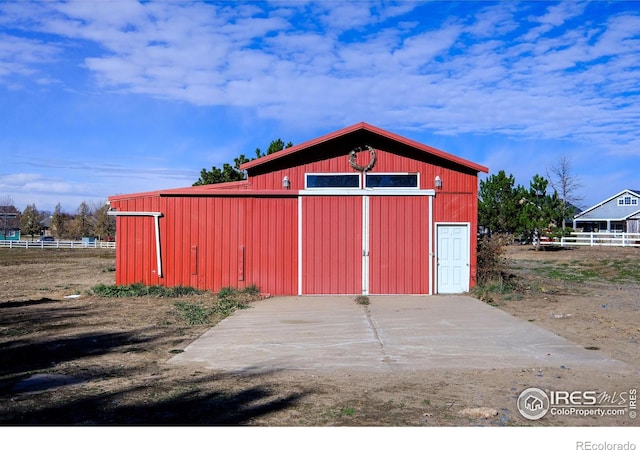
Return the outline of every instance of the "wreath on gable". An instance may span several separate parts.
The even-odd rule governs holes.
[[[350,151],[349,156],[349,163],[353,169],[362,172],[366,172],[372,169],[376,162],[376,154],[375,149],[368,145],[364,145],[363,147],[357,147]],[[368,150],[371,156],[371,160],[367,166],[362,166],[358,165],[356,161],[357,153],[363,150]]]

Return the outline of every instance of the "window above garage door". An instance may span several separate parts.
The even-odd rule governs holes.
[[[362,181],[361,174],[357,173],[309,173],[305,175],[305,189],[358,189],[362,188]],[[419,173],[365,173],[365,188],[372,189],[419,189]]]
[[[359,173],[329,173],[325,174],[319,173],[316,174],[310,173],[305,174],[305,189],[323,189],[332,188],[330,189],[341,188],[352,189],[361,187],[361,179]]]
[[[378,189],[379,188],[413,188],[417,189],[419,186],[419,173],[366,173],[365,187]]]

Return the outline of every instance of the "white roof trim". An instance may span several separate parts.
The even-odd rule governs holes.
[[[640,210],[638,210],[628,215],[623,217],[595,218],[587,218],[581,219],[576,216],[575,215],[574,220],[578,221],[589,222],[594,222],[617,221],[622,221],[627,220],[637,215],[640,216]]]

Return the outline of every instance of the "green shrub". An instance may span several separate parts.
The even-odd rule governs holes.
[[[220,299],[214,305],[212,309],[214,313],[224,317],[228,316],[234,312],[239,309],[245,309],[249,307],[247,303],[239,299],[231,297]]]
[[[494,296],[498,296],[507,299],[503,296],[513,293],[514,287],[510,282],[500,279],[489,281],[479,284],[474,287],[471,292],[475,297],[487,303],[492,303],[494,299]]]
[[[495,283],[506,279],[506,265],[504,255],[506,249],[505,244],[503,239],[495,235],[490,239],[486,237],[479,241],[477,248],[477,274],[476,278],[477,284],[481,286],[490,283]]]
[[[190,325],[200,325],[208,323],[214,311],[212,309],[202,305],[180,301],[173,304],[177,309],[180,316]]]
[[[221,289],[217,296],[217,301],[207,305],[200,303],[177,302],[173,304],[176,307],[181,318],[191,325],[200,325],[215,322],[231,315],[237,310],[248,308],[251,301],[255,301],[259,296],[259,291],[255,288],[239,290],[234,288],[226,287]]]
[[[491,239],[485,237],[478,243],[477,250],[477,261],[476,286],[470,291],[474,296],[483,301],[488,303],[492,302],[495,296],[501,296],[505,294],[512,293],[515,289],[513,276],[509,274],[504,254],[506,250],[506,242],[503,238],[494,235]]]
[[[238,290],[232,287],[224,287],[222,288],[221,288],[217,295],[218,298],[221,299],[227,298],[231,296],[237,295],[238,291]]]
[[[230,287],[222,288],[218,294],[215,302],[210,299],[208,304],[201,301],[196,302],[178,301],[173,304],[182,319],[191,325],[200,325],[214,322],[231,315],[235,310],[249,308],[249,303],[260,299],[260,292],[256,285],[252,285],[240,290]],[[99,284],[93,287],[92,292],[96,296],[115,298],[150,296],[151,297],[176,298],[199,295],[204,293],[192,287],[185,286],[167,287],[157,285],[147,286],[140,283],[136,283],[128,285],[111,285]]]
[[[254,295],[259,295],[260,293],[260,291],[257,285],[253,284],[244,288],[243,288],[241,292],[245,294]]]
[[[182,286],[172,287],[171,288],[157,285],[147,286],[140,283],[136,283],[128,285],[106,285],[101,283],[92,288],[92,294],[104,297],[140,297],[144,296],[161,297],[179,297],[200,294],[201,292],[194,288]]]

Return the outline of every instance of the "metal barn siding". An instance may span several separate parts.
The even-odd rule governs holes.
[[[362,250],[363,246],[362,235],[362,197],[338,196],[311,196],[302,198],[302,294],[362,294]]]
[[[233,269],[238,267],[238,248],[243,238],[241,222],[243,203],[232,197],[170,197],[165,199],[166,203],[166,258],[166,283],[170,286],[192,286],[202,289],[218,290],[226,286],[237,286],[238,277]]]
[[[297,293],[297,197],[245,197],[219,195],[201,196],[161,196],[112,201],[112,207],[121,213],[117,218],[119,244],[116,251],[116,283],[121,284],[141,283],[171,286],[188,286],[215,291],[225,287],[241,288],[255,284],[264,292],[280,295]],[[124,215],[128,211],[160,211],[160,238],[162,277],[158,276],[153,217]]]
[[[369,234],[370,238],[369,261],[369,293],[374,294],[429,294],[429,271],[430,267],[429,240],[429,198],[425,196],[399,197],[391,196],[370,196],[370,205]]]
[[[260,288],[261,292],[276,295],[296,295],[298,291],[298,244],[297,240],[298,220],[298,197],[289,197],[263,197],[247,198],[246,222],[245,231],[246,235],[244,244],[240,252],[245,251],[244,276],[244,285],[248,286],[254,284]]]
[[[468,232],[469,278],[464,286],[473,286],[475,282],[478,172],[488,172],[487,168],[364,123],[361,123],[247,163],[240,167],[249,174],[244,181],[111,197],[112,213],[117,216],[116,280],[119,285],[138,282],[171,286],[184,285],[216,291],[225,286],[240,288],[254,284],[263,292],[276,295],[317,294],[429,294],[438,292],[438,231],[463,226]],[[366,173],[377,174],[391,173],[418,174],[419,185],[407,189],[381,188],[318,189],[305,187],[305,174],[359,174],[363,187]],[[354,155],[356,165],[368,166],[375,152],[376,162],[368,172],[356,171],[350,156],[350,150],[371,146]],[[290,186],[282,185],[286,176]]]
[[[116,217],[116,224],[118,244],[116,250],[116,284],[122,284],[143,283],[148,285],[161,284],[158,274],[155,234],[154,216],[124,215]],[[116,207],[122,212],[135,212],[158,211],[158,198],[145,196],[125,201],[112,202],[112,208]]]

